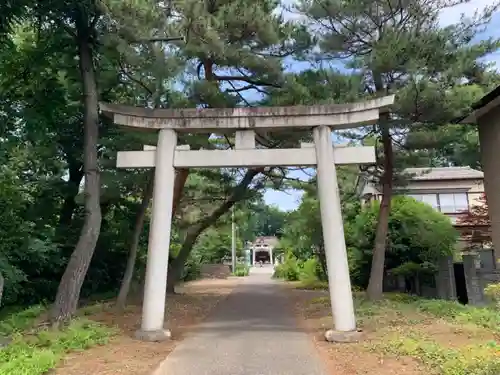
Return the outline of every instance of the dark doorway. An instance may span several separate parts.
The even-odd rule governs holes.
[[[463,304],[467,304],[468,302],[467,290],[466,285],[464,269],[463,263],[454,263],[454,269],[456,288],[457,298],[459,302]]]
[[[268,251],[256,251],[255,255],[255,259],[257,263],[261,261],[264,263],[270,262],[270,255]]]

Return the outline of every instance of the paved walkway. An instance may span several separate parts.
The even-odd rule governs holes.
[[[178,345],[168,357],[160,375],[326,375],[327,373],[310,337],[298,328],[291,307],[278,282],[271,280],[272,267],[257,267],[216,309],[206,321],[199,326]]]

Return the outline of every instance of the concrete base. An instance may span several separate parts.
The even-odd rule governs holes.
[[[363,332],[359,331],[354,331],[344,332],[332,330],[328,330],[325,334],[325,337],[326,341],[330,342],[341,343],[354,343],[360,341],[363,335]]]
[[[168,330],[163,330],[147,331],[139,330],[135,332],[135,338],[142,341],[153,342],[160,342],[168,340],[171,338],[171,332]]]

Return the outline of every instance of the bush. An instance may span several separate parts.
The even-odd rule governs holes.
[[[233,273],[234,276],[242,277],[250,275],[249,274],[249,268],[247,265],[241,264],[237,264],[235,269]]]
[[[398,196],[392,199],[392,204],[388,227],[388,242],[386,256],[386,268],[390,270],[398,268],[405,264],[421,265],[428,269],[428,264],[433,264],[442,256],[453,254],[458,234],[448,218],[425,203],[419,202],[410,197]],[[374,202],[371,206],[361,212],[346,232],[346,241],[348,245],[352,279],[355,285],[366,288],[370,272],[372,253],[374,242],[379,209],[379,202]]]
[[[190,257],[186,263],[183,271],[182,280],[185,281],[190,281],[198,279],[201,275],[201,264],[197,261],[199,260],[192,258],[194,257]]]
[[[295,281],[299,280],[299,265],[297,260],[294,256],[287,252],[284,262],[275,267],[274,277],[277,278],[283,279],[287,281]]]
[[[299,270],[299,277],[300,281],[302,281],[306,283],[310,283],[319,280],[317,273],[318,264],[319,262],[314,258],[310,258],[312,259],[308,259],[304,262],[302,264]]]
[[[494,304],[500,309],[500,283],[494,283],[487,286],[484,291],[486,297]]]
[[[284,263],[275,267],[274,277],[286,280],[287,281],[301,281],[304,286],[322,285],[317,289],[323,289],[327,278],[323,271],[320,263],[316,257],[301,261],[297,260],[290,252],[286,257]],[[316,290],[316,287],[312,288]]]

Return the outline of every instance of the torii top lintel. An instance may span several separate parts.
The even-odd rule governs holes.
[[[212,131],[222,132],[248,129],[277,130],[289,128],[310,128],[316,126],[326,125],[338,129],[352,128],[375,123],[379,118],[379,113],[388,111],[390,106],[394,103],[394,95],[390,95],[357,103],[304,106],[232,108],[184,109],[152,109],[104,103],[100,103],[100,109],[106,115],[112,118],[115,123],[124,126],[149,130],[174,129],[181,132]]]

